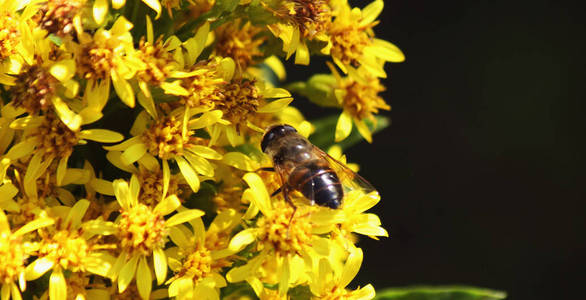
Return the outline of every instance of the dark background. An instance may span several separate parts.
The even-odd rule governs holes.
[[[585,45],[584,10],[574,4],[549,1],[471,1],[459,3],[447,1],[387,0],[380,24],[375,29],[377,35],[396,44],[406,53],[406,62],[388,65],[387,91],[382,95],[394,110],[383,114],[392,117],[392,125],[374,137],[374,144],[362,143],[347,150],[349,160],[361,164],[361,174],[380,189],[383,199],[372,211],[380,216],[391,237],[376,241],[363,238],[359,244],[365,249],[365,260],[355,284],[371,283],[379,290],[385,287],[419,284],[467,284],[508,291],[510,299],[584,299],[583,286],[586,279],[586,228],[583,216],[586,209],[583,136],[585,127],[581,120],[585,111],[584,66]],[[311,118],[333,112],[318,108],[298,96],[295,102]],[[303,79],[308,71],[300,67],[290,75],[295,79]]]

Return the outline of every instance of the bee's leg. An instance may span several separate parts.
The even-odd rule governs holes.
[[[287,238],[289,238],[289,236],[291,224],[297,210],[297,206],[293,203],[289,196],[288,192],[288,188],[285,184],[282,188],[284,197],[285,199],[294,209],[293,213],[292,213],[290,218],[289,223],[287,230]]]
[[[271,198],[275,196],[280,193],[283,189],[282,185],[281,187],[280,187],[276,190],[270,195]]]

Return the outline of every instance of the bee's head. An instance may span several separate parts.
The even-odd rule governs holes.
[[[261,143],[261,149],[264,153],[268,146],[271,142],[284,136],[291,133],[296,133],[297,131],[295,128],[289,125],[284,124],[282,125],[274,125],[268,128],[263,137]]]

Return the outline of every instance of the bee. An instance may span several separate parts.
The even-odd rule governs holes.
[[[369,182],[329,155],[311,143],[304,137],[297,133],[296,129],[289,125],[275,125],[268,128],[261,141],[261,148],[272,160],[275,171],[281,179],[282,186],[274,192],[272,196],[282,192],[286,201],[292,203],[288,194],[293,191],[298,191],[313,204],[338,209],[342,203],[345,192],[355,189],[361,189],[367,193],[376,190]]]

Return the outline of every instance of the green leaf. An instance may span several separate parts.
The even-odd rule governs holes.
[[[312,102],[320,106],[329,107],[340,107],[334,93],[334,88],[337,84],[334,76],[330,74],[315,74],[305,82],[296,82],[289,84],[286,88],[291,91],[299,94],[307,98]]]
[[[334,137],[337,122],[339,115],[335,115],[315,120],[310,121],[315,127],[314,133],[308,138],[313,144],[326,151],[329,148],[335,144]],[[354,125],[351,134],[345,139],[337,144],[344,150],[345,150],[358,143],[364,140],[363,138]],[[374,123],[366,119],[365,122],[373,134],[387,127],[392,123],[389,117],[377,115],[375,116],[377,124],[376,128],[374,128]]]
[[[211,25],[211,30],[230,20],[233,15],[234,10],[237,8],[240,1],[238,0],[218,0],[212,8],[211,10],[203,14],[196,19],[184,25],[181,29],[177,31],[176,35],[182,40],[184,40],[192,36],[195,29],[202,23],[206,20],[214,21]]]
[[[388,288],[377,292],[375,299],[380,300],[488,300],[505,299],[507,295],[505,292],[474,287],[462,286],[413,286],[411,287]]]

